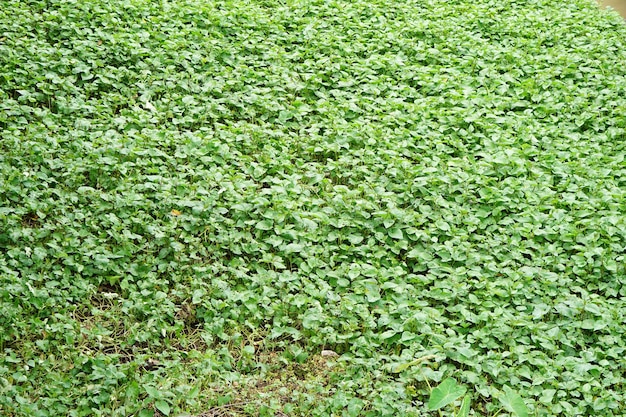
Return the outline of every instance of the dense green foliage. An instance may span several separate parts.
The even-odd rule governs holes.
[[[617,416],[626,401],[626,160],[626,27],[617,15],[600,11],[591,0],[459,0],[163,1],[2,0],[0,10],[0,412],[1,416],[172,415],[252,400],[240,413],[357,416],[426,415],[445,406],[475,415],[506,415],[524,404],[534,416]],[[319,357],[323,349],[336,351],[338,358]]]

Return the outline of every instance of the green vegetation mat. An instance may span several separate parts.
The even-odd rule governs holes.
[[[626,149],[626,27],[618,14],[602,11],[590,0],[544,1],[419,0],[203,1],[48,1],[0,0],[0,416],[154,416],[173,415],[347,416],[605,416],[624,415],[626,396]]]

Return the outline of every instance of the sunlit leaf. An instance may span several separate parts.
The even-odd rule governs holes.
[[[528,417],[528,410],[521,396],[516,392],[509,387],[505,385],[503,388],[504,393],[497,397],[506,410],[512,413],[518,417]]]
[[[447,378],[436,387],[433,389],[429,398],[428,405],[429,410],[438,410],[455,401],[459,398],[464,395],[467,390],[465,386],[458,385],[457,381],[452,378]]]

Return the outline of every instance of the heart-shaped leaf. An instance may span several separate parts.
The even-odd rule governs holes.
[[[504,394],[499,396],[499,400],[505,409],[513,414],[518,417],[528,417],[528,409],[520,395],[509,387],[505,385],[503,386]]]
[[[429,410],[435,410],[440,409],[453,402],[462,396],[466,393],[466,387],[459,385],[455,379],[451,378],[446,378],[440,385],[432,390],[428,403]]]
[[[170,406],[166,401],[160,400],[155,402],[155,406],[163,415],[167,416],[169,415],[171,410]]]

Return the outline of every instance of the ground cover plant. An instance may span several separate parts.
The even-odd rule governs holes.
[[[7,416],[313,415],[330,416],[470,415],[621,416],[625,407],[626,217],[626,28],[617,14],[602,11],[591,1],[379,0],[155,1],[2,0],[0,12],[0,415]]]

